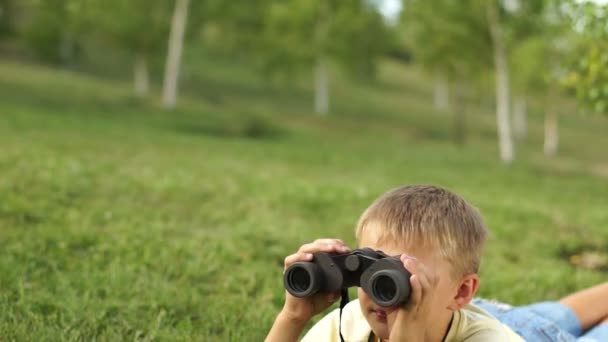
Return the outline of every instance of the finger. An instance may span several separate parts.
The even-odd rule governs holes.
[[[417,307],[422,301],[423,293],[423,289],[417,275],[412,275],[409,279],[412,291],[411,293],[410,304],[413,307]]]
[[[435,277],[434,276],[427,267],[423,264],[417,259],[413,257],[409,256],[402,256],[402,261],[404,266],[411,274],[416,275],[423,289],[430,289],[434,283],[431,279]]]
[[[414,286],[412,286],[412,298],[420,298],[421,301],[426,295],[426,294],[430,292],[430,286],[426,278],[423,273],[419,271],[419,266],[416,262],[411,259],[406,257],[404,260],[404,267],[412,274],[410,277],[410,284],[413,278],[414,279],[419,289],[417,292],[414,290]],[[413,301],[411,306],[415,307],[419,301]]]
[[[423,280],[427,280],[430,286],[433,287],[437,284],[439,280],[439,276],[437,272],[436,273],[434,269],[429,268],[428,266],[417,259],[415,259],[414,262],[418,268],[418,270],[419,274],[424,275],[425,279]]]
[[[329,238],[323,238],[313,241],[316,243],[336,243],[344,245],[345,244],[343,240],[339,239]]]
[[[306,244],[300,247],[299,252],[312,253],[324,252],[329,253],[335,252],[336,253],[343,253],[349,251],[348,247],[342,244],[339,244],[333,241],[328,241],[324,242],[317,242]]]
[[[323,239],[318,239],[313,243],[321,245],[322,244],[331,245],[335,245],[340,246],[339,250],[348,250],[348,248],[343,240],[339,239],[336,239],[327,238]]]
[[[285,258],[284,263],[285,268],[296,262],[303,261],[310,261],[313,259],[313,255],[311,253],[301,252],[297,252],[297,253],[290,255]]]

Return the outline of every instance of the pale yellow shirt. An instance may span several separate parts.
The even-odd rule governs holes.
[[[519,342],[524,341],[521,337],[481,308],[471,304],[455,312],[451,326],[444,342]],[[345,306],[342,315],[341,331],[346,342],[368,342],[371,333],[371,329],[361,311],[359,301],[354,300]],[[302,340],[304,342],[339,342],[339,308],[324,317],[309,330]]]

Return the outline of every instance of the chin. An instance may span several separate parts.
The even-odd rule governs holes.
[[[372,328],[373,331],[375,336],[383,340],[388,340],[390,336],[390,332],[388,331],[388,327],[385,326],[385,327]]]
[[[375,314],[369,313],[367,316],[367,320],[374,333],[374,335],[384,340],[386,340],[389,338],[390,334],[388,322],[386,320],[378,319]]]

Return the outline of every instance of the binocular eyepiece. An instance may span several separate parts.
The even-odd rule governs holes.
[[[325,293],[335,292],[345,288],[357,286],[362,288],[375,303],[383,307],[390,307],[403,304],[409,300],[411,290],[409,279],[411,275],[403,266],[398,256],[390,257],[379,251],[375,251],[369,248],[355,250],[348,254],[339,255],[324,253],[315,253],[312,262],[298,262],[289,266],[284,273],[284,286],[289,293],[296,297],[308,297],[320,292]]]

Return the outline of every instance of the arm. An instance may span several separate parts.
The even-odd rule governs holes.
[[[276,318],[270,331],[265,340],[265,342],[285,342],[296,341],[303,330],[308,321],[304,321],[296,318],[297,317],[290,317],[288,313],[281,312]]]

